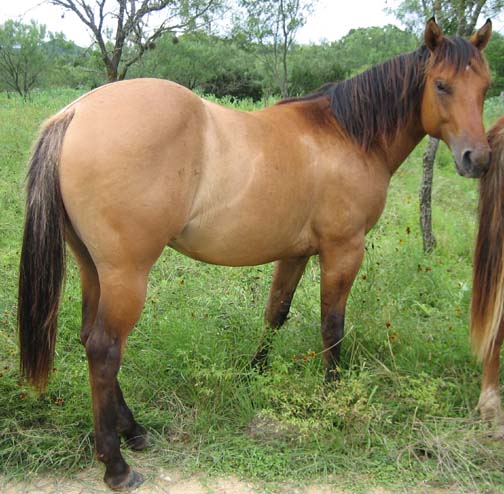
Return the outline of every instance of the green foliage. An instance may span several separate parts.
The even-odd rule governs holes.
[[[67,40],[63,34],[47,32],[44,25],[39,25],[33,21],[29,24],[25,24],[15,21],[7,21],[0,29],[0,91],[14,91],[26,98],[34,88],[64,87],[85,88],[89,89],[105,83],[104,76],[97,61],[97,51],[81,49],[72,41]]]
[[[249,42],[243,33],[236,33],[232,39],[221,38],[200,32],[186,35],[176,38],[165,36],[157,42],[156,49],[146,54],[142,63],[132,70],[131,77],[154,76],[173,80],[185,86],[208,94],[233,96],[239,98],[248,97],[258,100],[263,95],[278,94],[278,87],[274,76],[269,69],[265,70],[263,54],[264,47]],[[339,42],[317,45],[292,45],[289,57],[288,75],[290,96],[306,94],[329,82],[336,82],[396,55],[416,48],[417,42],[415,36],[394,26],[354,29]]]
[[[42,79],[41,87],[46,88],[50,87],[93,88],[105,83],[105,77],[99,63],[96,62],[100,54],[94,50],[86,50],[76,45],[73,41],[67,40],[64,34],[60,33],[49,33],[49,40],[44,43],[44,50],[47,54],[49,63],[48,64],[47,71]]]
[[[252,42],[257,44],[257,52],[260,56],[263,70],[268,76],[269,80],[276,89],[284,98],[291,93],[289,79],[289,60],[296,33],[305,23],[309,14],[313,9],[316,0],[240,0],[238,4],[240,8],[234,16],[234,35],[242,33]]]
[[[400,29],[392,25],[387,25],[383,27],[374,27],[353,29],[346,35],[337,42],[338,61],[345,69],[354,74],[401,53],[409,52],[415,50],[418,45],[417,38],[411,33]]]
[[[34,21],[29,24],[24,24],[18,21],[7,20],[0,28],[0,82],[2,89],[13,90],[26,99],[30,92],[38,82],[47,62],[47,54],[43,48],[43,43],[46,36],[46,27],[38,24]]]
[[[337,82],[345,79],[348,74],[347,68],[343,65],[338,56],[338,52],[333,45],[325,43],[320,45],[306,45],[294,46],[290,61],[290,73],[289,78],[291,95],[301,95],[310,93],[324,84],[330,82]]]
[[[492,17],[500,13],[504,6],[504,0],[402,0],[396,7],[388,9],[389,12],[394,14],[408,29],[420,35],[422,34],[427,20],[434,16],[446,35],[457,35],[467,36],[471,35],[476,27],[476,23],[480,15],[488,17]]]
[[[195,89],[201,92],[218,96],[233,96],[237,98],[250,98],[257,100],[261,98],[262,90],[260,83],[260,76],[255,66],[255,57],[241,48],[232,40],[212,36],[200,32],[174,38],[170,35],[165,36],[158,41],[156,50],[150,52],[145,56],[142,64],[132,69],[131,76],[144,76],[159,77],[175,81],[191,89]]]
[[[143,56],[155,46],[155,41],[167,33],[195,31],[199,24],[208,25],[216,13],[220,13],[225,3],[221,0],[117,0],[106,5],[105,0],[101,2],[66,0],[51,0],[50,3],[72,13],[91,31],[97,49],[100,53],[99,61],[109,83],[125,79],[130,68],[141,60]]]
[[[199,31],[175,37],[169,33],[156,40],[145,53],[142,59],[129,70],[129,77],[157,77],[169,79],[205,94],[213,94],[219,97],[230,96],[238,99],[251,98],[257,101],[266,96],[279,94],[278,80],[269,63],[265,63],[274,47],[248,38],[245,32],[237,30],[231,38],[224,38]],[[306,94],[328,82],[335,82],[358,73],[397,54],[414,50],[419,42],[415,35],[391,25],[385,26],[353,29],[339,41],[317,45],[290,45],[287,72],[289,86],[289,94],[293,96]],[[44,62],[40,68],[35,87],[42,88],[58,87],[93,88],[106,82],[100,51],[95,48],[84,49],[65,39],[62,34],[49,33],[41,43],[39,52]],[[494,80],[490,95],[501,94],[501,62],[504,58],[502,36],[495,32],[486,50]],[[131,56],[130,47],[125,46],[126,56]]]
[[[499,96],[504,90],[504,37],[499,32],[494,31],[484,52],[489,64],[492,76],[492,84],[489,91],[489,96]]]

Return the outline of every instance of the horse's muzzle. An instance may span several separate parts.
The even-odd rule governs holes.
[[[470,149],[464,149],[458,156],[454,153],[457,171],[461,176],[469,178],[479,178],[485,174],[490,166],[491,158],[491,152],[489,146],[481,146],[481,147]]]

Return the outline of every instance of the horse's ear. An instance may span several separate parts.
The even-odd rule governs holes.
[[[424,37],[425,44],[431,52],[435,51],[442,43],[443,36],[441,28],[437,24],[433,16],[427,23],[425,30]]]
[[[475,46],[481,51],[485,48],[488,42],[492,32],[492,23],[490,19],[488,19],[483,26],[470,38],[470,42]]]

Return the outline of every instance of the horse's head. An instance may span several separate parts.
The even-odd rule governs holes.
[[[425,44],[430,52],[430,57],[426,67],[425,84],[421,110],[421,122],[426,133],[446,142],[452,151],[458,173],[463,176],[476,178],[484,174],[489,167],[490,159],[490,150],[482,123],[482,115],[484,98],[490,82],[488,66],[481,52],[487,44],[492,30],[490,19],[468,41],[458,37],[444,37],[441,30],[432,18],[427,24],[425,32]]]

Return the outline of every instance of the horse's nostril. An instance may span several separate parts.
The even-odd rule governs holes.
[[[467,150],[463,153],[462,158],[462,162],[464,169],[469,170],[472,165],[471,152],[472,154],[471,150]]]
[[[491,156],[490,150],[482,149],[484,150],[476,149],[467,149],[462,153],[461,172],[465,176],[476,178],[481,176],[488,170]]]

